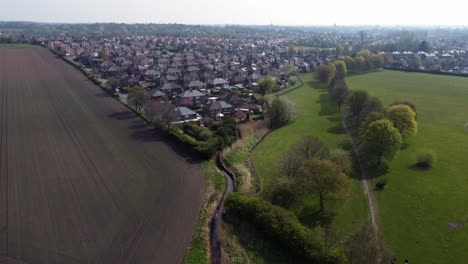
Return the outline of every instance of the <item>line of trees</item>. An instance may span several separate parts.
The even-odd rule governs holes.
[[[382,103],[377,97],[370,97],[366,91],[357,90],[350,93],[346,100],[348,116],[359,126],[361,131],[360,135],[361,149],[365,156],[369,166],[381,166],[384,159],[391,160],[398,152],[409,137],[417,134],[417,130],[416,109],[413,103],[401,101],[395,102],[385,110]]]

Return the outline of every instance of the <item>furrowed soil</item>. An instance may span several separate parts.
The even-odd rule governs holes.
[[[80,72],[42,48],[26,49],[0,49],[0,262],[45,264],[70,263],[180,263],[189,244],[200,207],[204,190],[204,181],[198,166],[179,148],[168,143],[137,116],[93,84]]]

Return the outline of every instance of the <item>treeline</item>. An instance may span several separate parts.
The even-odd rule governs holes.
[[[346,60],[321,65],[318,72],[319,78],[323,83],[329,86],[329,92],[330,96],[336,103],[339,111],[345,104],[346,115],[352,122],[359,131],[359,137],[360,149],[364,156],[365,160],[367,166],[381,166],[384,160],[391,160],[398,152],[405,143],[409,137],[417,134],[417,114],[415,105],[411,102],[405,101],[397,101],[385,108],[379,98],[370,96],[366,91],[357,90],[350,92],[344,79],[348,72]],[[423,157],[427,157],[425,161],[416,161],[422,166],[431,167],[433,158],[429,153],[425,152],[418,156]],[[357,54],[367,54],[366,57],[371,58],[376,56],[367,51],[363,51]],[[381,56],[380,62],[384,60],[384,56]],[[375,67],[380,65],[378,62]]]
[[[325,242],[318,231],[309,229],[301,224],[295,214],[278,206],[273,205],[267,201],[257,197],[252,197],[236,192],[229,195],[225,203],[225,208],[226,220],[233,223],[240,221],[247,221],[252,224],[259,230],[263,232],[290,250],[297,256],[314,263],[328,264],[335,263],[345,263],[344,253],[338,248],[328,248],[324,246]]]

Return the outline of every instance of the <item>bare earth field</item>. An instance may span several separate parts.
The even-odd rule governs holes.
[[[36,264],[75,263],[181,263],[191,237],[201,203],[204,189],[204,181],[197,165],[182,154],[176,147],[168,145],[135,115],[103,92],[76,69],[57,58],[43,48],[26,49],[0,49],[0,263],[32,263]]]

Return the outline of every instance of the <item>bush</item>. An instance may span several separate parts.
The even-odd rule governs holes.
[[[377,190],[381,190],[385,189],[385,188],[387,184],[387,180],[385,178],[383,179],[378,180],[376,184],[375,185],[375,186]]]
[[[431,168],[433,164],[435,159],[434,154],[430,151],[419,151],[416,155],[416,166],[423,169]]]
[[[225,207],[226,219],[232,220],[237,219],[243,221],[247,221],[253,224],[260,230],[269,235],[274,239],[288,248],[297,255],[306,258],[312,263],[320,263],[327,264],[343,262],[343,258],[339,251],[326,251],[322,246],[323,242],[318,234],[302,225],[293,213],[257,197],[252,197],[239,193],[231,193],[226,200]]]
[[[296,82],[294,79],[295,78],[289,77],[288,80],[289,86],[293,86],[297,83]]]

